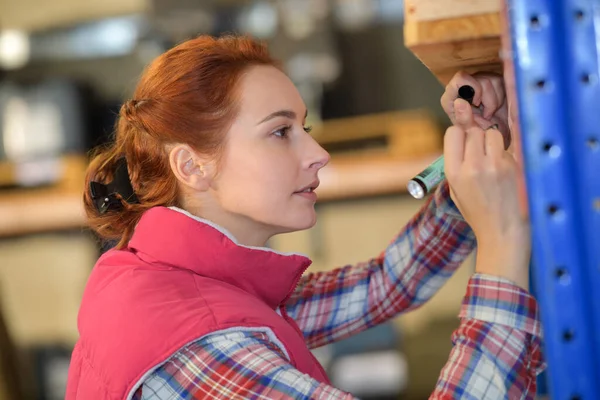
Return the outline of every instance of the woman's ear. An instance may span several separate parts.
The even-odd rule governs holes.
[[[190,188],[197,191],[206,191],[210,188],[214,175],[214,168],[212,161],[200,156],[189,146],[185,144],[176,144],[169,150],[169,160],[171,168],[178,181]]]

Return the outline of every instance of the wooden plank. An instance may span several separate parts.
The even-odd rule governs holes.
[[[343,157],[350,154],[357,159],[377,153],[383,156],[392,156],[398,159],[410,159],[435,152],[441,148],[443,133],[440,126],[431,113],[426,110],[417,110],[397,111],[364,115],[338,119],[327,120],[315,127],[313,135],[320,144],[332,152],[332,158]],[[382,139],[386,142],[384,147],[361,148],[361,143],[368,144],[369,139]],[[339,154],[334,150],[341,145],[355,143],[356,149]]]
[[[30,187],[34,181],[38,186],[40,181],[56,187],[79,187],[85,171],[87,163],[86,157],[78,154],[68,154],[63,156],[24,162],[20,162],[0,161],[0,187],[5,186]]]
[[[406,0],[405,4],[406,14],[406,18],[415,21],[426,21],[455,18],[490,13],[496,13],[500,11],[501,4],[501,0]]]
[[[10,186],[15,184],[16,178],[16,169],[14,163],[4,162],[0,162],[0,187],[5,186]]]
[[[406,186],[409,180],[442,153],[443,131],[431,114],[425,110],[405,110],[328,120],[315,128],[314,138],[327,149],[336,144],[384,136],[387,140],[385,146],[380,148],[360,148],[360,144],[353,151],[331,152],[331,162],[320,172],[321,184],[317,191],[320,201],[328,201],[396,193],[406,193]]]
[[[406,193],[406,183],[442,153],[440,152],[410,159],[398,159],[391,156],[384,157],[373,154],[360,156],[352,155],[337,157],[320,172],[321,184],[317,191],[320,201],[328,201],[389,194],[394,193]],[[82,202],[82,190],[54,188],[14,191],[0,195],[0,238],[34,233],[84,228],[86,219]]]
[[[61,157],[60,164],[63,172],[59,180],[50,187],[21,189],[13,189],[0,191],[0,237],[13,236],[32,233],[78,228],[83,226],[85,222],[85,217],[82,200],[82,193],[87,162],[85,156],[73,155]],[[8,172],[13,172],[17,168],[7,163],[1,163],[2,169]],[[10,182],[14,181],[14,176],[6,175],[1,180]]]
[[[351,158],[333,160],[329,165],[322,169],[319,175],[321,184],[316,192],[320,201],[326,201],[382,195],[396,193],[407,193],[406,186],[409,180],[421,171],[441,154],[441,150],[439,153],[432,153],[427,156],[405,160],[388,157],[375,156],[358,161]]]
[[[68,26],[75,24],[108,17],[145,12],[150,8],[150,0],[105,0],[101,1],[85,0],[55,0],[51,1],[43,0],[0,0],[0,26],[5,29],[16,29],[28,31],[37,31]]]
[[[437,45],[458,42],[471,41],[486,38],[499,38],[501,31],[500,13],[487,13],[479,15],[434,21],[413,21],[409,19],[405,20],[404,30],[405,36],[404,41],[409,48],[422,45]]]
[[[465,70],[471,73],[482,71],[489,71],[498,72],[502,71],[500,54],[501,46],[500,34],[501,30],[500,11],[489,13],[437,20],[429,20],[421,21],[412,19],[407,16],[404,27],[405,39],[405,44],[422,63],[445,85],[458,70]],[[413,0],[418,3],[421,1]]]
[[[320,172],[321,186],[316,190],[320,201],[329,201],[406,192],[406,183],[442,153],[438,152],[410,159],[398,159],[391,156],[384,156],[373,154],[359,156],[351,155],[337,157]],[[11,191],[0,195],[0,237],[7,237],[35,233],[84,228],[86,219],[82,199],[82,188],[78,189],[72,187],[68,189],[62,188],[53,188]]]
[[[40,189],[28,191],[17,191],[0,195],[0,237],[16,236],[25,234],[81,228],[85,222],[85,216],[83,208],[82,191],[53,189]]]

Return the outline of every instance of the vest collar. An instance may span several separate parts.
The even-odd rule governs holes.
[[[144,213],[136,227],[128,246],[130,250],[150,257],[150,261],[176,268],[187,269],[198,275],[223,281],[239,288],[259,298],[274,309],[287,300],[301,276],[312,262],[307,257],[296,253],[283,253],[264,247],[252,247],[239,244],[233,236],[223,228],[209,221],[195,216],[184,210],[174,207],[154,207]]]

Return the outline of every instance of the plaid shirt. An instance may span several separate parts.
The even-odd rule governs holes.
[[[306,274],[285,306],[289,316],[295,319],[303,333],[308,347],[314,348],[337,341],[386,321],[402,312],[416,308],[431,298],[461,264],[475,246],[475,237],[449,198],[448,187],[445,182],[379,257],[366,262],[329,271]],[[540,343],[541,335],[536,302],[526,291],[500,278],[475,274],[470,280],[460,313],[461,323],[452,336],[453,346],[449,359],[442,371],[431,399],[500,399],[534,399],[537,375],[543,368]],[[133,398],[150,400],[215,398],[224,399],[353,399],[351,395],[317,381],[295,369],[286,358],[284,352],[270,340],[267,331],[246,331],[241,328],[239,332],[216,333],[204,337],[180,350],[145,379]]]

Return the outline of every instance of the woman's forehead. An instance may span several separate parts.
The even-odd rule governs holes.
[[[241,112],[258,113],[264,113],[264,117],[273,112],[283,109],[291,110],[297,113],[301,111],[304,107],[303,101],[297,89],[289,78],[279,70],[273,67],[267,66],[261,66],[253,68],[244,75],[240,85],[240,90]]]

